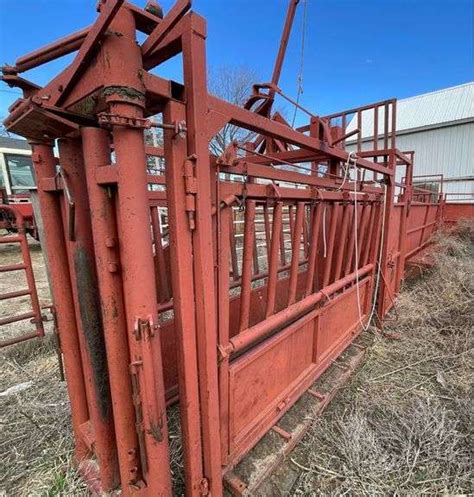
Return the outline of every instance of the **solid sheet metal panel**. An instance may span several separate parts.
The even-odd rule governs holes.
[[[462,219],[474,219],[474,203],[470,202],[462,203],[464,202],[454,203],[455,202],[445,204],[444,209],[444,222],[450,224],[455,223]],[[466,194],[466,198],[468,197]]]
[[[361,316],[359,316],[358,299],[357,291],[355,286],[348,290],[338,296],[323,309],[319,317],[319,328],[316,347],[316,362],[319,363],[325,361],[327,357],[336,351],[336,355],[340,352],[338,349],[341,345],[353,331],[360,327],[360,317],[363,320],[366,314],[367,304],[366,300],[368,284],[371,278],[367,278],[359,282],[359,292]]]
[[[262,418],[270,412],[278,413],[278,405],[286,400],[288,389],[303,376],[312,365],[314,330],[314,318],[291,330],[287,329],[287,333],[283,332],[260,345],[231,364],[229,372],[230,410],[230,424],[231,448]]]

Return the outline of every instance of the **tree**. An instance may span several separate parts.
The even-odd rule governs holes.
[[[217,97],[239,106],[243,106],[252,92],[252,85],[260,80],[255,71],[243,66],[234,67],[224,66],[219,66],[209,71],[208,78],[208,82],[209,92]],[[231,124],[226,124],[215,136],[210,143],[210,152],[219,157],[235,139],[240,143],[251,141],[256,135],[255,133]]]
[[[0,121],[1,121],[0,126],[0,136],[5,137],[10,137],[11,135],[11,134],[6,128],[3,123],[3,118],[1,118]]]

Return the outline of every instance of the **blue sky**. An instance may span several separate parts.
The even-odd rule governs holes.
[[[324,114],[391,97],[402,98],[467,82],[473,80],[473,0],[307,0],[307,18],[304,69],[304,93],[300,102],[317,114]],[[210,67],[242,65],[256,71],[263,82],[270,78],[287,5],[287,0],[194,0],[193,8],[208,20],[207,56]],[[0,63],[13,63],[17,57],[91,23],[95,18],[95,0],[0,0]],[[303,3],[300,1],[280,85],[284,92],[291,96],[296,94],[300,57]],[[43,85],[69,60],[70,56],[27,73],[24,77]],[[8,106],[17,98],[16,91],[0,84],[0,117],[4,117]],[[173,61],[164,68],[164,76],[179,78],[178,61]],[[162,0],[166,13],[174,0]],[[135,4],[144,5],[145,0],[132,0]]]

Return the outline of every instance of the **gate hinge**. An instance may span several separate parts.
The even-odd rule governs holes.
[[[201,479],[199,487],[200,495],[202,496],[206,496],[210,495],[209,480],[205,477]]]
[[[197,183],[195,175],[195,170],[197,157],[194,153],[186,159],[184,163],[184,172],[183,172],[185,188],[185,209],[187,214],[189,229],[194,231],[195,227],[196,196],[197,192]]]

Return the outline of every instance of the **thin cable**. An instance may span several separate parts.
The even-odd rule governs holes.
[[[22,96],[23,94],[24,93],[8,90],[4,89],[0,89],[0,92],[12,94]]]
[[[349,174],[351,163],[353,167],[356,167],[357,163],[356,164],[357,158],[356,153],[352,150],[349,154],[345,164],[342,184],[336,189],[336,191],[340,191],[343,189],[349,175]]]
[[[378,256],[376,282],[374,290],[374,294],[371,311],[366,325],[364,325],[362,318],[362,313],[360,296],[359,277],[358,270],[359,272],[358,230],[358,207],[357,194],[359,193],[357,190],[357,164],[354,168],[355,177],[354,182],[354,235],[355,263],[357,304],[358,306],[359,321],[364,331],[368,330],[375,311],[381,272],[381,262],[384,244],[384,233],[387,198],[387,189],[384,183],[384,199],[382,219],[380,247]]]
[[[295,106],[294,113],[292,121],[292,127],[294,127],[298,109],[300,97],[304,90],[303,85],[304,61],[305,41],[305,37],[307,22],[307,0],[304,0],[303,14],[302,27],[301,50],[300,55],[300,69],[299,74],[297,80],[297,94],[296,103],[298,106]]]

